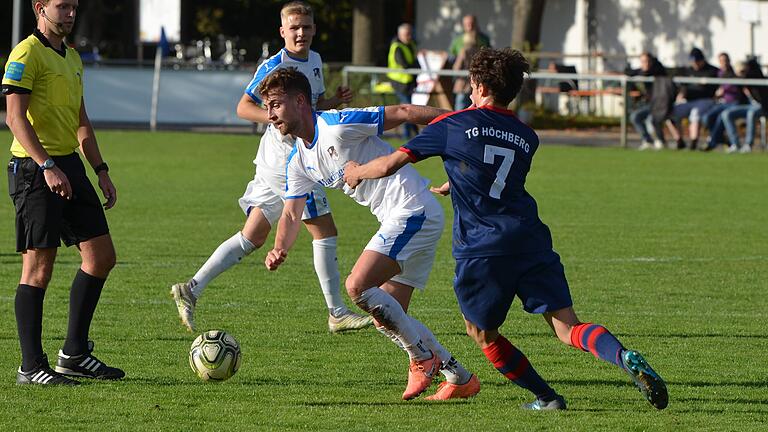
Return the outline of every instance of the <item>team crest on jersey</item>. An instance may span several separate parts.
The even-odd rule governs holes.
[[[318,68],[313,68],[313,72],[315,77],[320,78],[320,69]]]
[[[336,150],[334,146],[331,146],[327,151],[331,157],[331,158],[335,160],[339,160],[339,155]]]

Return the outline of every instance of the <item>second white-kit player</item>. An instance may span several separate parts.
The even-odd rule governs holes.
[[[194,313],[197,301],[205,288],[215,277],[236,264],[263,244],[282,213],[285,187],[285,169],[288,156],[294,146],[295,139],[282,133],[270,125],[261,139],[255,160],[256,172],[239,201],[240,206],[247,216],[243,229],[222,243],[189,281],[173,285],[171,289],[182,322],[190,331],[194,331]],[[282,6],[280,34],[285,42],[284,48],[261,64],[238,104],[237,111],[239,117],[257,123],[268,123],[267,114],[256,88],[265,77],[276,70],[286,67],[296,68],[308,78],[312,89],[312,103],[319,108],[332,108],[352,100],[349,89],[340,87],[333,98],[324,98],[323,64],[320,55],[310,49],[315,29],[312,9],[305,2],[293,1]],[[303,212],[302,219],[313,238],[314,265],[329,312],[328,325],[331,332],[360,329],[372,324],[372,318],[351,312],[344,303],[340,291],[340,277],[336,257],[336,229],[323,188],[318,186],[311,193]]]
[[[424,289],[434,261],[438,241],[444,226],[443,209],[427,188],[427,181],[411,166],[404,167],[391,177],[362,182],[356,189],[350,189],[343,181],[344,165],[349,161],[368,161],[393,152],[392,147],[378,137],[384,130],[393,128],[406,121],[424,125],[445,111],[433,108],[407,105],[314,112],[311,105],[310,86],[305,76],[295,69],[287,68],[271,74],[259,86],[271,123],[284,134],[291,134],[299,138],[288,160],[285,205],[277,230],[274,249],[268,253],[264,264],[274,271],[285,259],[298,234],[303,207],[318,185],[341,190],[360,204],[369,207],[381,225],[358,259],[346,281],[347,292],[355,303],[374,317],[377,329],[408,353],[410,360],[407,386],[401,398],[408,400],[415,398],[425,391],[440,370],[447,379],[429,399],[438,400],[472,396],[479,392],[480,386],[476,376],[469,373],[437,340],[429,329],[407,313],[414,288]]]

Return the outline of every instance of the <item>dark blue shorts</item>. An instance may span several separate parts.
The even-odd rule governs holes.
[[[503,323],[515,296],[521,300],[524,310],[529,313],[540,313],[551,312],[572,306],[569,288],[559,256],[556,252],[549,250],[541,253],[501,256],[457,259],[454,288],[461,310],[465,318],[483,330],[498,329]]]

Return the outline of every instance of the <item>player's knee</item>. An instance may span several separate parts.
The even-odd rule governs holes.
[[[48,285],[51,279],[52,275],[52,266],[39,266],[27,272],[22,279],[22,283],[32,286],[45,289]]]
[[[245,255],[249,255],[255,250],[263,246],[266,241],[266,235],[257,235],[252,238],[246,237],[241,231],[239,238],[240,246],[243,251]]]
[[[349,296],[353,301],[357,302],[357,300],[361,295],[364,290],[361,284],[357,283],[351,275],[345,280],[345,287],[347,292]]]
[[[477,345],[482,347],[486,345],[486,337],[485,332],[472,323],[465,320],[465,329],[466,333]]]
[[[89,262],[84,262],[82,267],[88,267],[87,273],[91,274],[98,277],[106,277],[116,264],[116,255],[113,249],[96,255],[89,260]]]

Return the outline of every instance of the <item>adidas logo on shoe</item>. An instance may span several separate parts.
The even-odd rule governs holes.
[[[79,385],[79,382],[68,378],[58,373],[51,369],[48,363],[47,357],[43,356],[43,363],[39,366],[34,368],[30,371],[26,372],[22,371],[20,366],[17,372],[17,384],[22,385],[67,385],[72,386]]]
[[[88,352],[77,356],[66,355],[62,350],[59,350],[55,371],[63,375],[81,377],[100,379],[115,380],[123,378],[126,374],[120,369],[108,366],[91,354],[94,345],[89,341],[88,348]]]

